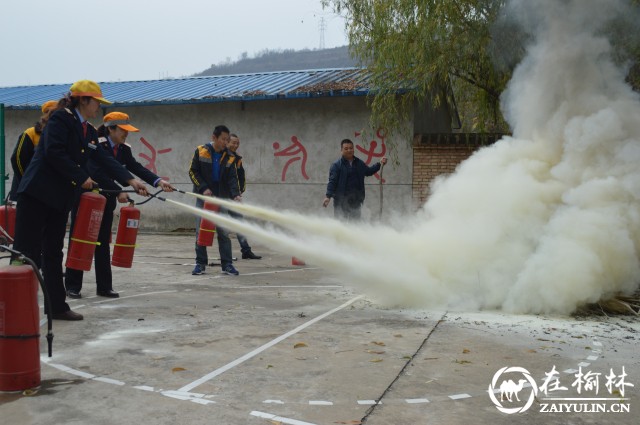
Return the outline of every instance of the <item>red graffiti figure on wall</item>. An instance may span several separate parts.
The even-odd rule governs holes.
[[[366,160],[363,161],[369,166],[373,158],[381,158],[385,156],[386,152],[385,136],[382,129],[378,129],[376,133],[377,136],[380,140],[381,152],[376,152],[379,143],[375,140],[370,141],[368,150],[359,144],[355,146],[357,150],[366,156]],[[377,172],[373,175],[379,180],[380,180],[379,172]],[[361,133],[359,132],[355,132],[355,137],[359,137]],[[385,179],[382,179],[381,182],[385,184]]]
[[[140,140],[144,146],[148,148],[151,153],[152,154],[148,155],[141,153],[137,154],[142,158],[149,162],[143,166],[148,169],[157,175],[157,169],[155,163],[156,159],[158,155],[167,153],[172,151],[172,148],[161,149],[156,151],[156,149],[145,139],[141,136]],[[161,178],[168,180],[167,176]]]
[[[281,181],[285,181],[288,168],[292,163],[301,160],[301,173],[307,181],[309,178],[306,172],[307,152],[305,148],[296,135],[291,137],[292,144],[284,149],[280,150],[280,145],[277,141],[273,143],[273,147],[276,151],[274,154],[275,157],[293,157],[284,164],[281,176]]]

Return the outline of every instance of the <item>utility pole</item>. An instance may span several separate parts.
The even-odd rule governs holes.
[[[325,19],[326,18],[322,17],[320,19],[319,26],[320,38],[319,49],[321,49],[321,50],[325,48],[325,36],[326,24]]]

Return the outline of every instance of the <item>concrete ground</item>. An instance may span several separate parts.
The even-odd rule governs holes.
[[[262,424],[598,424],[602,423],[637,424],[640,405],[640,356],[637,349],[640,326],[636,317],[555,317],[510,315],[494,312],[473,313],[392,308],[378,305],[335,273],[309,265],[293,266],[290,256],[256,245],[253,250],[265,257],[261,260],[237,260],[238,277],[220,275],[218,267],[209,267],[205,275],[193,276],[193,235],[140,234],[133,269],[114,269],[114,288],[122,294],[118,300],[96,297],[94,272],[86,273],[82,300],[69,300],[72,309],[85,315],[84,322],[54,322],[53,358],[46,358],[46,341],[42,338],[42,387],[29,391],[0,394],[0,416],[3,424]],[[509,380],[522,386],[500,395],[500,386]],[[524,410],[513,414],[502,413],[498,407]],[[546,373],[555,379],[542,391]],[[240,256],[234,239],[234,255]],[[558,412],[562,408],[581,412]],[[208,252],[217,258],[217,248]]]

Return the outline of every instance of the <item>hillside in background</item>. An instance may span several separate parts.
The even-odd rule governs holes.
[[[259,53],[254,57],[249,58],[246,52],[235,62],[228,60],[222,64],[213,65],[206,70],[192,76],[206,76],[236,74],[297,70],[352,67],[356,66],[356,61],[351,58],[348,51],[348,45],[329,49],[299,50],[266,50]]]

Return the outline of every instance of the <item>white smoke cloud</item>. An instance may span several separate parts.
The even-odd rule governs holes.
[[[626,1],[578,0],[511,1],[508,11],[534,35],[526,57],[515,71],[501,102],[514,135],[478,151],[450,176],[438,180],[426,205],[401,230],[374,224],[347,224],[289,213],[281,215],[252,207],[244,207],[244,214],[257,215],[290,229],[282,233],[265,232],[258,226],[227,222],[226,226],[294,254],[374,293],[387,302],[443,308],[486,309],[497,308],[516,313],[570,313],[582,304],[620,293],[631,293],[640,281],[638,254],[640,236],[640,98],[624,82],[624,73],[611,62],[611,46],[600,30],[621,12],[628,13]]]

